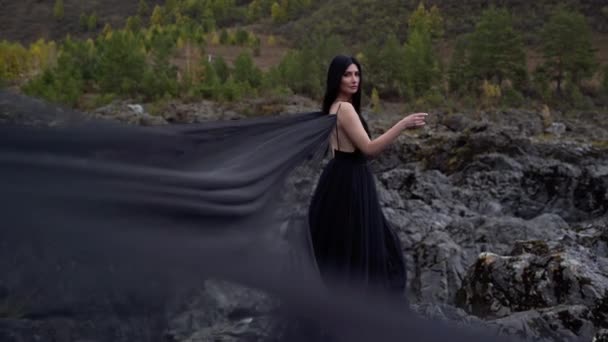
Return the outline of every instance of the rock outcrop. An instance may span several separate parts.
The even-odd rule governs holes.
[[[408,269],[408,294],[413,310],[421,315],[467,325],[481,325],[538,341],[578,340],[599,342],[608,340],[608,178],[608,130],[596,118],[597,114],[587,114],[583,120],[561,117],[553,118],[564,125],[546,130],[543,116],[534,112],[514,111],[450,115],[437,113],[425,129],[404,135],[389,151],[370,163],[376,172],[381,200],[386,215],[402,240]],[[9,246],[0,246],[0,267],[6,276],[0,280],[0,340],[14,342],[34,340],[73,341],[229,341],[270,340],[280,333],[280,325],[272,319],[274,301],[263,293],[214,280],[206,280],[204,287],[175,294],[161,316],[155,308],[138,315],[101,317],[93,311],[75,316],[65,312],[45,312],[42,308],[36,316],[22,311],[21,299],[35,297],[40,308],[44,307],[44,295],[29,292],[27,279],[21,279],[12,260],[36,256],[32,251],[11,251]],[[217,119],[237,119],[241,116],[228,109],[217,110],[208,102],[199,106],[172,104],[164,114],[152,117],[126,105],[119,106],[124,115],[109,115],[104,107],[93,114],[139,124],[163,124],[167,122],[195,122]],[[284,195],[292,216],[303,217],[320,168],[306,164],[289,178]],[[19,108],[7,106],[0,100],[0,119],[10,118]],[[381,120],[371,117],[370,122],[377,132],[383,129]],[[315,110],[314,106],[287,104],[302,111]],[[62,290],[57,284],[51,294]]]

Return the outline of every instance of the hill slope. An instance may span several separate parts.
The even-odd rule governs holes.
[[[263,20],[263,28],[277,31],[297,42],[310,36],[326,34],[328,30],[343,37],[348,42],[359,42],[382,37],[391,32],[395,33],[400,37],[404,37],[409,13],[419,4],[420,0],[358,0],[354,6],[352,1],[344,0],[318,1],[313,8],[303,13],[296,19],[277,27]],[[114,27],[122,26],[126,18],[136,13],[139,0],[65,0],[65,18],[60,22],[53,17],[53,5],[56,0],[0,0],[0,40],[5,39],[16,41],[29,42],[39,38],[56,39],[64,37],[66,33],[78,36],[85,35],[79,28],[79,18],[82,13],[88,14],[95,12],[99,18],[98,30],[108,22]],[[542,0],[532,1],[510,0],[425,0],[425,5],[437,5],[445,18],[446,34],[448,38],[472,30],[475,22],[481,11],[491,5],[508,7],[513,14],[516,26],[523,32],[529,33],[528,40],[534,40],[533,34],[542,26],[553,7],[561,3],[577,9],[587,16],[589,24],[598,33],[608,33],[608,3],[604,0]],[[150,9],[156,4],[164,4],[165,0],[146,0]],[[252,1],[237,1],[236,3],[245,6]]]
[[[136,14],[138,6],[138,0],[64,0],[64,18],[60,21],[56,20],[53,15],[54,0],[0,0],[0,40],[6,39],[13,41],[30,42],[41,38],[57,40],[63,38],[68,33],[74,36],[85,36],[79,25],[80,14],[84,13],[88,15],[95,12],[98,17],[98,30],[108,23],[114,27],[122,27],[127,17]],[[146,0],[151,10],[156,3],[164,3],[164,0]]]
[[[405,37],[407,26],[407,18],[420,2],[419,0],[359,0],[355,6],[348,0],[334,0],[321,3],[315,11],[285,25],[279,30],[293,40],[299,40],[325,32],[329,29],[337,34],[344,36],[349,43],[366,42],[370,39],[381,39],[389,33],[394,33],[401,38]],[[522,32],[529,43],[534,43],[534,35],[542,26],[555,6],[559,4],[564,4],[581,12],[586,16],[589,24],[596,33],[608,33],[608,2],[604,0],[543,0],[531,1],[509,0],[425,0],[425,5],[430,6],[437,5],[444,19],[446,36],[450,38],[473,30],[475,23],[482,11],[490,6],[507,7],[513,15],[514,26]]]

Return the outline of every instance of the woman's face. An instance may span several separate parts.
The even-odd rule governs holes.
[[[345,95],[351,96],[357,92],[359,88],[360,80],[360,73],[358,68],[356,64],[351,64],[345,71],[342,77],[340,89],[340,92]]]

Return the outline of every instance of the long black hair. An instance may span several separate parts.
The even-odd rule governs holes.
[[[347,68],[354,63],[358,67],[360,77],[358,90],[352,97],[352,104],[360,119],[369,137],[370,134],[367,123],[361,115],[361,93],[363,78],[363,74],[361,66],[357,59],[353,56],[337,55],[332,60],[329,67],[327,75],[325,94],[323,99],[322,112],[325,114],[329,114],[330,109],[339,94],[342,78]]]

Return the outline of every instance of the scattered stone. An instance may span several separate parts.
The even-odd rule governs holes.
[[[492,327],[503,333],[524,336],[537,341],[608,341],[608,152],[589,139],[606,141],[605,115],[586,113],[579,118],[561,118],[559,111],[546,114],[519,110],[444,115],[424,131],[405,135],[384,154],[370,163],[377,176],[378,191],[385,214],[402,241],[408,272],[408,296],[417,314],[466,325]],[[7,275],[0,284],[0,340],[9,342],[34,341],[215,341],[265,340],[281,329],[271,316],[275,302],[264,294],[232,284],[209,280],[200,288],[179,296],[179,300],[160,314],[128,318],[106,311],[105,315],[71,316],[52,311],[41,314],[52,300],[71,293],[71,284],[48,282],[44,293],[36,292],[41,284],[34,284],[20,273],[27,263],[48,272],[60,266],[79,274],[88,275],[84,270],[40,258],[30,249],[16,249],[0,241],[0,272]],[[153,110],[147,105],[124,102],[116,102],[91,112],[91,116],[141,125],[149,125],[239,119],[247,116],[236,106],[223,106],[207,101],[187,104],[171,102]],[[73,113],[54,105],[51,110],[39,101],[26,102],[23,98],[0,93],[0,121],[54,125],[73,119]],[[288,210],[285,216],[300,219],[304,217],[321,165],[305,165],[288,178],[283,196]],[[296,97],[287,101],[261,101],[239,104],[266,111],[306,112],[317,110],[317,103]],[[397,119],[370,115],[369,120],[375,135]],[[28,314],[24,309],[35,308],[39,315],[34,319],[25,319]],[[142,305],[124,299],[126,309]],[[32,108],[45,115],[28,116]],[[542,133],[560,136],[556,140]],[[291,235],[283,228],[278,234]]]
[[[546,133],[549,133],[559,137],[565,133],[566,131],[566,125],[560,122],[552,122],[545,130]]]

